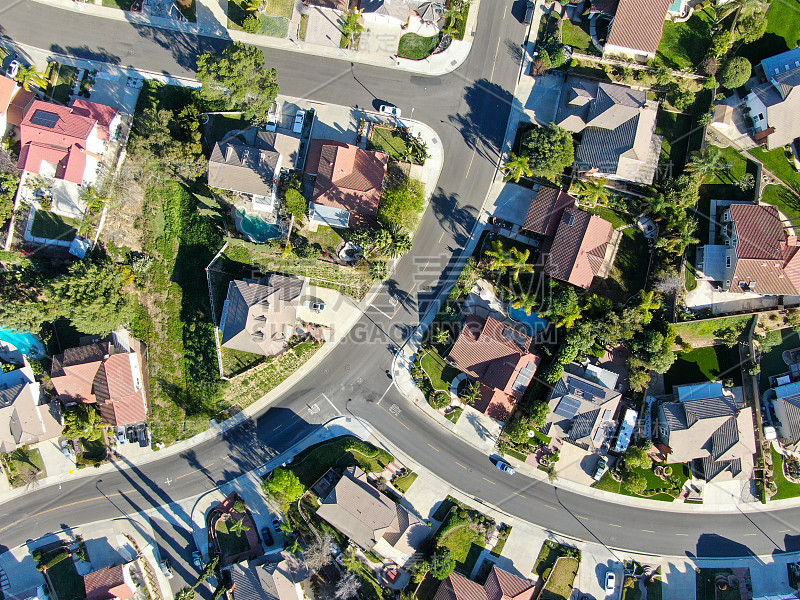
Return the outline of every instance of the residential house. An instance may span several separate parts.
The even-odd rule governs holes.
[[[496,420],[504,422],[509,418],[516,404],[523,396],[541,360],[539,356],[530,352],[532,342],[531,338],[513,327],[490,316],[484,319],[475,314],[469,314],[459,336],[446,359],[452,365],[476,380],[480,383],[480,395],[473,407]]]
[[[404,26],[408,24],[412,16],[417,17],[424,22],[431,23],[437,23],[445,14],[445,2],[438,0],[361,0],[360,7],[363,12],[363,18],[367,21]]]
[[[248,280],[235,280],[230,282],[222,313],[220,324],[222,339],[221,345],[225,348],[269,356],[281,353],[286,346],[288,339],[293,335],[297,321],[297,312],[305,281],[296,277],[272,273],[257,282]]]
[[[616,373],[591,365],[585,367],[573,363],[566,366],[564,373],[552,389],[549,400],[549,413],[543,429],[548,436],[566,441],[587,450],[603,455],[607,453],[618,426],[617,415],[622,398],[621,393],[616,390],[618,377]]]
[[[373,551],[385,559],[393,561],[402,567],[406,565],[430,537],[432,533],[431,528],[401,505],[380,492],[369,483],[365,472],[357,467],[349,467],[334,487],[323,500],[317,512],[317,516],[323,519],[350,539],[365,551]]]
[[[744,113],[752,121],[747,123],[753,128],[755,142],[766,145],[769,151],[791,143],[795,138],[800,137],[800,124],[796,117],[800,112],[800,47],[763,60],[760,64],[766,82],[752,88],[744,100]]]
[[[541,187],[537,195],[531,202],[522,228],[543,238],[540,248],[545,271],[551,276],[585,289],[591,286],[595,276],[601,276],[607,271],[613,261],[613,247],[610,243],[613,235],[613,226],[609,221],[576,208],[576,200],[568,194],[557,189],[549,187]]]
[[[481,585],[459,574],[454,572],[441,582],[433,600],[533,600],[535,592],[535,586],[531,582],[501,569],[494,565],[484,584]]]
[[[26,362],[23,367],[10,371],[0,373],[0,453],[8,453],[20,446],[32,444],[59,437],[63,429],[58,403],[47,403],[47,397],[41,393],[40,384],[35,379],[30,365]]]
[[[755,293],[762,295],[794,295],[800,293],[800,256],[797,238],[789,220],[774,206],[765,204],[736,203],[728,206],[722,213],[719,225],[719,239],[725,243],[705,245],[698,250],[698,269],[704,276],[717,284],[722,291]]]
[[[116,109],[81,99],[75,99],[70,107],[63,106],[35,99],[26,112],[20,127],[21,148],[18,166],[24,171],[53,179],[58,179],[79,185],[91,185],[96,181],[106,145],[119,123],[121,117]]]
[[[652,184],[658,165],[663,137],[655,134],[658,102],[647,98],[647,92],[620,85],[570,76],[566,78],[560,98],[555,123],[571,132],[582,134],[581,141],[576,150],[575,163],[579,171],[585,174],[647,185]]]
[[[281,132],[264,132],[253,127],[243,132],[228,137],[214,145],[209,161],[208,180],[209,186],[241,193],[249,196],[253,204],[253,209],[268,212],[274,212],[276,205],[276,189],[282,168],[293,168],[299,152],[299,135]]]
[[[384,180],[388,166],[388,155],[384,152],[363,150],[357,146],[333,140],[317,140],[311,142],[306,163],[306,172],[316,177],[310,207],[310,219],[312,223],[318,223],[341,228],[365,226],[376,222]]]
[[[778,422],[778,432],[783,444],[793,450],[796,450],[800,441],[800,381],[777,386],[775,390],[776,397],[772,402]]]
[[[656,445],[667,457],[669,463],[691,463],[696,476],[703,478],[707,481],[742,480],[750,479],[753,469],[753,455],[756,450],[751,407],[739,407],[733,394],[724,388],[720,382],[707,382],[673,387],[675,401],[661,403],[658,407],[655,425]]]
[[[0,74],[0,138],[4,137],[10,125],[18,127],[21,123],[25,110],[35,97],[35,93],[31,91],[27,91],[13,80],[5,76]]]
[[[138,587],[131,576],[131,563],[121,565],[117,565],[94,571],[85,575],[83,579],[86,593],[86,600],[131,600],[134,596]]]
[[[66,405],[84,403],[96,405],[104,422],[118,427],[145,422],[149,413],[149,401],[146,346],[140,341],[130,337],[127,331],[118,330],[103,340],[89,340],[81,346],[65,350],[63,354],[55,355],[52,360],[51,379],[61,402]]]
[[[289,553],[282,553],[280,562],[259,562],[251,561],[247,563],[242,562],[233,564],[229,570],[232,585],[231,592],[234,600],[305,600],[301,584],[309,577],[308,567]]]
[[[619,0],[610,28],[603,53],[604,57],[622,57],[645,63],[654,59],[662,37],[664,24],[668,11],[683,10],[680,2],[675,6],[674,0]]]

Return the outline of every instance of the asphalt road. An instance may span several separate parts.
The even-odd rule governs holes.
[[[519,46],[525,34],[519,19],[522,2],[511,3],[486,0],[482,2],[478,30],[470,57],[454,74],[433,78],[265,49],[268,63],[278,69],[282,93],[345,105],[372,106],[377,100],[390,102],[435,128],[445,151],[445,167],[410,254],[401,260],[392,280],[386,282],[374,305],[348,336],[309,376],[254,420],[220,438],[199,445],[186,453],[100,477],[35,491],[0,507],[0,543],[10,547],[46,532],[148,508],[198,494],[259,465],[284,450],[317,427],[326,413],[310,416],[306,405],[331,402],[330,417],[337,411],[363,418],[411,457],[448,483],[509,513],[559,533],[617,548],[665,555],[742,556],[800,549],[792,510],[722,515],[676,513],[628,507],[622,495],[617,504],[599,501],[542,484],[521,475],[507,476],[496,469],[485,456],[442,428],[395,390],[388,375],[394,353],[408,338],[447,277],[455,271],[459,252],[469,237],[495,169],[505,129],[519,64]],[[196,54],[223,46],[223,42],[93,18],[27,1],[8,7],[0,13],[0,34],[28,45],[178,75],[191,75]]]

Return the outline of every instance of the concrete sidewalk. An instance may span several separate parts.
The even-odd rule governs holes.
[[[339,60],[395,69],[430,76],[440,76],[454,71],[466,60],[472,45],[471,41],[478,19],[480,0],[474,0],[467,19],[465,41],[454,40],[448,49],[441,53],[420,61],[410,60],[397,57],[394,50],[370,46],[364,51],[349,50],[309,43],[291,38],[279,38],[231,29],[227,27],[226,0],[197,0],[197,22],[193,23],[165,18],[151,17],[114,8],[71,0],[33,0],[41,3],[82,14],[196,35],[237,41],[258,46]]]

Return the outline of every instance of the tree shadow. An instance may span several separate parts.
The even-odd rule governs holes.
[[[200,36],[183,32],[158,28],[131,22],[132,28],[143,38],[169,51],[175,63],[185,71],[182,75],[193,75],[197,66],[197,56],[206,53],[219,54],[232,43],[230,40]],[[173,75],[181,75],[180,73],[169,73]]]
[[[121,58],[105,48],[91,48],[87,45],[77,46],[70,46],[64,47],[57,44],[50,45],[50,51],[59,54],[69,56],[75,58],[92,61],[97,61],[115,65],[121,64]]]
[[[452,234],[454,239],[454,244],[459,247],[465,246],[470,237],[478,216],[478,209],[471,205],[461,203],[458,194],[449,195],[439,186],[432,196],[430,202],[430,208],[444,230]]]
[[[499,85],[483,78],[465,88],[463,99],[468,109],[465,114],[458,113],[448,117],[450,123],[459,129],[466,144],[482,157],[495,163],[500,157],[503,142],[507,123],[514,100],[512,93]]]
[[[506,39],[504,43],[507,52],[513,61],[518,64],[521,62],[525,54],[522,46],[518,43],[511,39]]]

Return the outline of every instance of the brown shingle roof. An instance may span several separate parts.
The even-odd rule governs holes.
[[[601,218],[578,209],[572,208],[564,211],[555,236],[550,247],[550,251],[544,267],[550,275],[583,288],[588,288],[599,271],[603,263],[608,243],[610,242],[613,231],[611,223]]]
[[[620,0],[611,27],[607,41],[607,45],[641,51],[646,53],[653,54],[657,51],[662,36],[665,19],[671,0]]]
[[[524,229],[546,236],[554,236],[557,230],[560,219],[564,209],[574,206],[576,200],[568,194],[556,188],[542,186],[532,201],[523,225]]]

